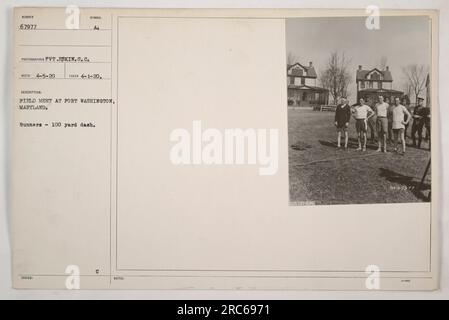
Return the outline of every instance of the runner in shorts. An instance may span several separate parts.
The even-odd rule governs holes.
[[[375,111],[377,116],[376,124],[376,128],[378,133],[378,147],[377,152],[381,152],[382,150],[382,143],[383,141],[384,148],[383,150],[386,154],[387,150],[387,141],[388,123],[388,119],[387,114],[389,105],[385,102],[384,103],[384,98],[383,96],[379,96],[379,101],[376,105],[375,107]]]
[[[402,151],[405,155],[405,136],[404,138],[405,127],[411,119],[411,115],[409,111],[408,111],[406,107],[400,104],[400,99],[395,97],[395,105],[392,110],[393,124],[392,122],[393,127],[394,141],[394,149],[396,153],[397,151],[398,136],[400,137],[402,145]]]
[[[365,102],[363,98],[359,100],[359,105],[355,106],[353,112],[353,116],[356,121],[356,128],[358,140],[358,146],[357,150],[366,151],[367,135],[367,121],[370,117],[374,116],[374,112],[367,104],[366,106]],[[361,139],[363,135],[363,149]]]
[[[335,125],[337,129],[337,147],[340,148],[341,146],[341,133],[344,132],[345,138],[345,143],[344,148],[347,149],[348,143],[348,133],[347,131],[351,115],[351,110],[349,104],[347,103],[347,99],[343,98],[341,100],[341,104],[337,105],[336,111],[335,114]]]

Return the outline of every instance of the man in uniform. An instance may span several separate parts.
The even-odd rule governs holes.
[[[422,133],[423,131],[425,118],[424,107],[422,104],[423,100],[422,98],[418,98],[418,103],[413,112],[413,116],[412,130],[411,134],[412,136],[413,146],[418,146],[416,147],[421,148],[422,137]],[[416,144],[416,134],[418,134],[418,144]]]
[[[429,149],[430,151],[431,143],[431,134],[430,136],[431,130],[431,116],[430,111],[431,113],[430,106],[431,105],[424,107],[423,112],[423,117],[424,127],[426,131],[426,140],[428,140]]]

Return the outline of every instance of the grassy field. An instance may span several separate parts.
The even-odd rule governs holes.
[[[430,157],[427,141],[423,142],[420,150],[408,145],[405,155],[392,152],[394,146],[388,145],[388,153],[377,153],[377,143],[368,142],[367,151],[363,152],[354,150],[358,147],[354,120],[352,119],[349,126],[349,150],[336,149],[336,130],[334,124],[334,113],[296,109],[289,109],[288,114],[289,136],[289,163],[290,201],[294,204],[352,204],[375,203],[403,203],[428,201],[430,185],[430,169],[421,189],[419,189],[420,182]],[[411,137],[406,142],[411,145]],[[410,137],[410,125],[408,133]]]

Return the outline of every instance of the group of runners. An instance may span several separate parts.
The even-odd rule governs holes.
[[[402,104],[399,97],[394,98],[393,102],[390,106],[389,100],[385,101],[384,96],[379,96],[378,101],[372,109],[362,97],[357,105],[349,106],[347,98],[342,98],[335,111],[335,125],[337,129],[337,147],[341,149],[341,142],[342,134],[344,134],[344,148],[348,149],[348,128],[351,117],[355,119],[355,126],[357,134],[358,144],[357,150],[366,151],[368,125],[374,138],[374,130],[377,134],[378,147],[377,152],[387,152],[387,140],[392,141],[394,151],[404,154],[406,147],[406,130],[412,120],[412,134],[413,145],[421,148],[423,129],[426,129],[426,137],[429,141],[430,147],[430,108],[422,106],[422,99],[418,99],[418,102],[412,113]],[[398,148],[399,141],[402,147],[399,152]],[[418,144],[416,144],[416,136],[418,139]]]

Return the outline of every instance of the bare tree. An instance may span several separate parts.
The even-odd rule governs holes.
[[[385,71],[388,63],[388,60],[386,56],[382,56],[380,59],[380,65],[379,63],[380,69],[381,71]]]
[[[343,97],[347,97],[348,91],[348,86],[351,80],[351,77],[348,71],[348,67],[350,60],[346,57],[344,53],[340,54],[337,50],[331,53],[331,54],[328,60],[326,68],[320,73],[319,80],[321,84],[324,88],[328,89],[332,97],[334,105],[339,99]]]
[[[403,84],[403,88],[404,94],[410,97],[412,96],[412,89],[411,85],[410,85],[408,80]]]
[[[413,92],[415,99],[415,104],[418,100],[419,95],[425,90],[426,79],[428,71],[427,66],[413,64],[403,68],[403,72],[407,80],[408,86],[410,87],[410,91]]]

